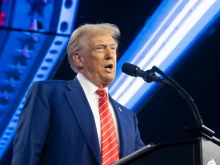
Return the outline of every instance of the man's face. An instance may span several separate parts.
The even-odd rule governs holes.
[[[86,41],[88,46],[85,45],[85,47],[82,52],[82,56],[83,66],[81,73],[94,84],[99,87],[105,87],[107,86],[114,80],[116,71],[116,53],[118,44],[115,41],[109,33],[99,33],[101,34],[94,35],[88,40]]]

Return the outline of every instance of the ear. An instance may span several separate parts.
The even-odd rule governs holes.
[[[83,66],[83,60],[80,53],[79,52],[75,52],[72,57],[73,62],[74,62],[77,67],[78,68],[82,68]]]

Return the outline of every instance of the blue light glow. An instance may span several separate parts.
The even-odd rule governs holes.
[[[40,11],[38,14],[34,13],[33,16],[36,18],[31,22],[31,21],[23,23],[19,14],[16,15],[20,17],[14,21],[13,24],[15,28],[26,24],[25,28],[20,28],[24,30],[29,29],[29,24],[31,24],[30,30],[39,31],[37,27],[36,19],[39,21],[46,21],[45,26],[41,33],[27,32],[19,33],[19,35],[28,36],[32,40],[28,40],[29,45],[27,47],[27,39],[22,41],[22,48],[17,48],[10,50],[12,51],[24,55],[24,58],[29,58],[33,65],[30,65],[30,61],[25,67],[26,78],[23,73],[21,80],[16,81],[16,89],[18,94],[18,90],[19,86],[25,88],[23,92],[20,93],[20,98],[13,102],[11,95],[7,93],[11,99],[10,103],[18,102],[14,109],[7,108],[14,112],[12,116],[3,132],[0,138],[0,159],[4,154],[12,140],[13,139],[20,114],[24,105],[26,95],[28,90],[33,83],[37,81],[41,81],[47,79],[51,74],[56,65],[65,52],[68,41],[73,29],[78,5],[78,0],[74,0],[72,4],[66,4],[66,0],[61,1],[55,1],[47,6],[47,11],[45,20],[40,16]],[[16,9],[14,12],[21,13],[25,16],[27,16],[27,10],[23,10],[26,6],[22,8],[15,5]],[[10,59],[8,60],[4,60],[4,64],[11,60],[7,53],[3,53],[4,57]],[[0,104],[0,112],[5,110],[5,107]],[[27,1],[19,1],[18,4],[24,3],[23,4],[27,5]],[[7,33],[13,34],[13,33],[17,34],[18,32],[7,31]],[[53,34],[49,34],[45,33],[44,34],[45,30],[49,32],[54,32]],[[56,11],[56,15],[52,13],[52,10]],[[55,3],[60,3],[63,5],[55,5]],[[16,39],[19,37],[12,37]],[[14,65],[18,68],[20,66]],[[19,45],[18,43],[13,45]],[[51,12],[49,13],[48,8]],[[20,37],[18,40],[21,41]],[[24,70],[24,66],[22,69]],[[1,73],[0,76],[1,79]]]
[[[167,71],[174,65],[175,61],[179,59],[186,51],[216,18],[219,14],[220,6],[220,2],[215,0],[205,1],[193,0],[195,1],[163,1],[152,17],[147,22],[132,44],[118,62],[118,68],[121,68],[124,62],[129,62],[137,65],[144,70],[150,69],[154,65],[159,66],[162,70]],[[118,70],[117,73],[117,78],[110,88],[110,92],[115,99],[127,107],[132,110],[136,110],[145,97],[149,97],[155,84],[156,83],[146,84],[142,79],[129,77]]]

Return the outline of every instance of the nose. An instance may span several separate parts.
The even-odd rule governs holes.
[[[115,51],[110,48],[112,47],[106,47],[105,55],[106,59],[112,59],[116,54],[116,52]]]

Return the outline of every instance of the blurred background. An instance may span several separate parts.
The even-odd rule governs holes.
[[[0,0],[0,164],[7,165],[11,163],[12,153],[12,142],[19,116],[22,109],[26,93],[33,82],[49,79],[57,79],[66,80],[73,79],[76,74],[70,69],[67,58],[66,47],[72,31],[81,25],[87,23],[97,23],[106,22],[116,24],[121,31],[121,35],[118,53],[118,64],[115,82],[110,88],[110,93],[114,98],[137,114],[141,136],[145,144],[152,143],[164,143],[186,139],[185,128],[191,128],[196,126],[196,121],[190,108],[177,92],[170,87],[153,82],[149,84],[145,82],[140,78],[133,78],[121,73],[121,67],[124,61],[138,65],[141,69],[146,70],[155,65],[178,82],[194,99],[199,109],[205,125],[216,132],[215,136],[220,139],[220,84],[220,14],[220,4],[218,0],[196,0],[192,1],[184,0],[153,0],[55,0]]]

